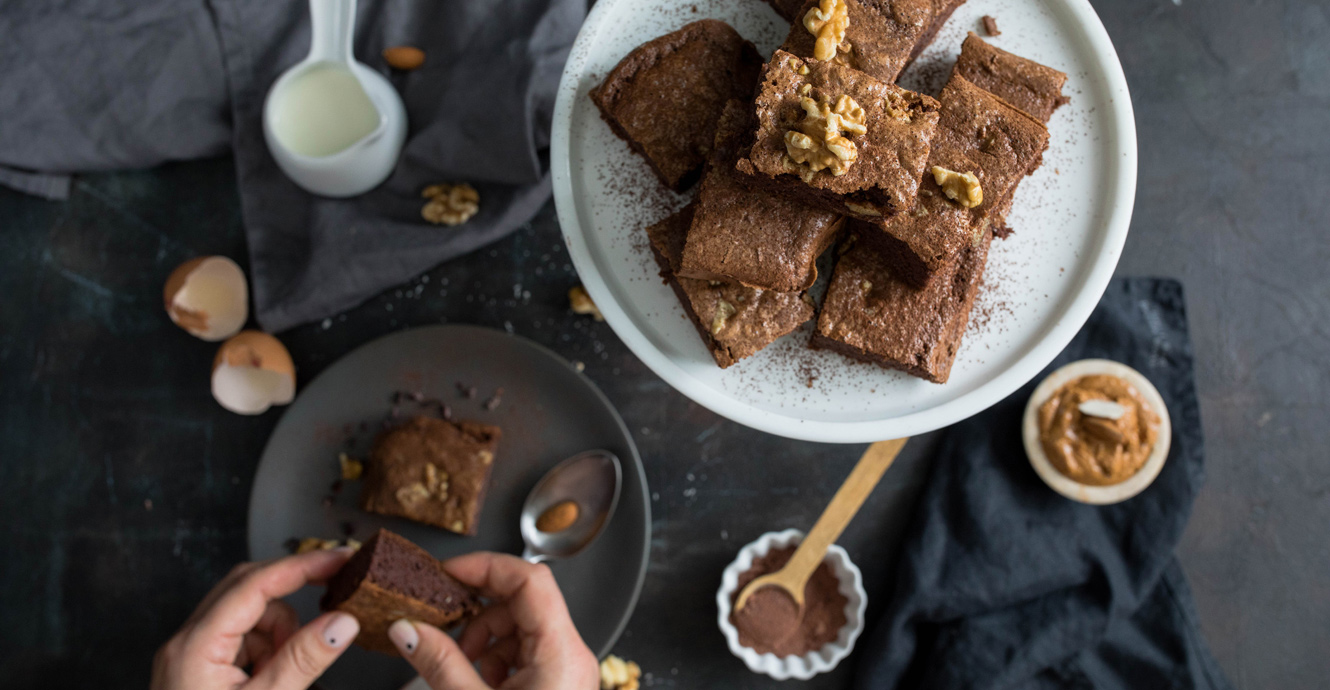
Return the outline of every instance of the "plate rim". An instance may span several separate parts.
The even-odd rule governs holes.
[[[638,605],[644,586],[650,560],[652,527],[651,495],[641,454],[632,435],[617,408],[594,382],[555,351],[524,336],[478,325],[459,324],[429,324],[398,330],[375,337],[352,348],[322,369],[317,375],[301,386],[295,399],[283,408],[281,416],[269,434],[256,466],[246,508],[246,552],[249,559],[254,560],[255,495],[258,487],[257,479],[273,439],[281,428],[290,422],[290,412],[299,401],[301,396],[346,359],[361,351],[409,333],[413,334],[424,331],[469,331],[510,338],[530,348],[564,368],[583,382],[594,395],[610,412],[619,430],[627,441],[630,456],[637,469],[639,487],[643,498],[644,521],[643,546],[631,597],[625,611],[602,649],[594,650],[598,659],[608,654],[626,629]]]
[[[833,443],[862,443],[917,435],[948,426],[984,410],[1010,395],[1041,372],[1068,344],[1093,312],[1115,272],[1130,226],[1134,205],[1138,163],[1138,144],[1130,94],[1121,63],[1104,26],[1088,0],[1045,0],[1052,11],[1065,10],[1088,47],[1092,60],[1106,83],[1112,121],[1108,131],[1119,143],[1104,185],[1111,195],[1100,251],[1070,303],[1050,316],[1054,324],[1045,335],[1004,370],[969,393],[931,408],[898,416],[856,421],[809,420],[761,409],[704,385],[658,348],[636,326],[615,298],[589,249],[574,198],[569,147],[574,103],[590,52],[587,44],[600,32],[607,16],[627,0],[598,0],[582,25],[561,76],[552,123],[551,150],[552,186],[558,220],[571,259],[584,286],[617,336],[635,355],[670,386],[698,404],[730,420],[767,433],[798,440]]]

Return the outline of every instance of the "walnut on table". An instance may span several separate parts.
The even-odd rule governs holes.
[[[479,195],[476,189],[466,182],[455,184],[437,184],[426,187],[422,193],[422,197],[428,200],[421,212],[422,218],[431,223],[453,226],[465,223],[479,211]]]
[[[638,690],[641,670],[636,662],[626,661],[614,655],[608,655],[600,664],[599,669],[601,690]]]

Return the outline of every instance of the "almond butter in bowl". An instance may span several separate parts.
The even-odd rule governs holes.
[[[1025,447],[1033,468],[1049,486],[1066,497],[1088,504],[1108,504],[1123,501],[1143,491],[1160,472],[1170,448],[1171,428],[1167,408],[1155,387],[1140,372],[1120,363],[1096,358],[1067,364],[1049,375],[1035,390],[1026,406],[1022,432]]]

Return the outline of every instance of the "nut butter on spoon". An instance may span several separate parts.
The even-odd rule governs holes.
[[[827,549],[841,534],[898,454],[908,438],[873,443],[857,463],[814,526],[781,570],[755,578],[739,594],[734,606],[735,626],[742,626],[756,640],[770,645],[780,641],[798,629],[802,616],[805,589],[809,578],[825,558]]]

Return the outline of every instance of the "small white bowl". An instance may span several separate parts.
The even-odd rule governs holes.
[[[1100,359],[1087,359],[1070,363],[1056,370],[1037,386],[1027,403],[1022,424],[1022,435],[1027,455],[1035,471],[1048,486],[1063,496],[1082,503],[1100,505],[1117,503],[1137,495],[1153,482],[1161,470],[1167,457],[1171,442],[1171,423],[1168,410],[1159,392],[1147,378],[1132,368],[1115,361]],[[1139,391],[1152,411],[1158,415],[1160,421],[1158,435],[1150,456],[1136,473],[1124,481],[1109,485],[1087,485],[1076,481],[1059,472],[1049,460],[1040,442],[1038,410],[1057,390],[1070,381],[1088,375],[1111,375],[1125,380]]]
[[[839,592],[848,599],[844,610],[846,622],[839,632],[836,640],[802,656],[779,657],[771,653],[761,654],[740,644],[738,631],[730,621],[733,597],[738,585],[738,577],[752,567],[754,559],[767,555],[772,549],[785,548],[798,545],[804,536],[799,530],[789,529],[784,531],[767,533],[742,548],[735,559],[723,572],[721,585],[716,597],[718,609],[718,623],[732,653],[744,661],[751,671],[768,675],[778,680],[793,678],[807,680],[818,674],[834,669],[840,661],[850,654],[864,627],[864,613],[867,599],[860,572],[843,549],[836,545],[829,546],[824,562],[830,565],[840,584]]]

